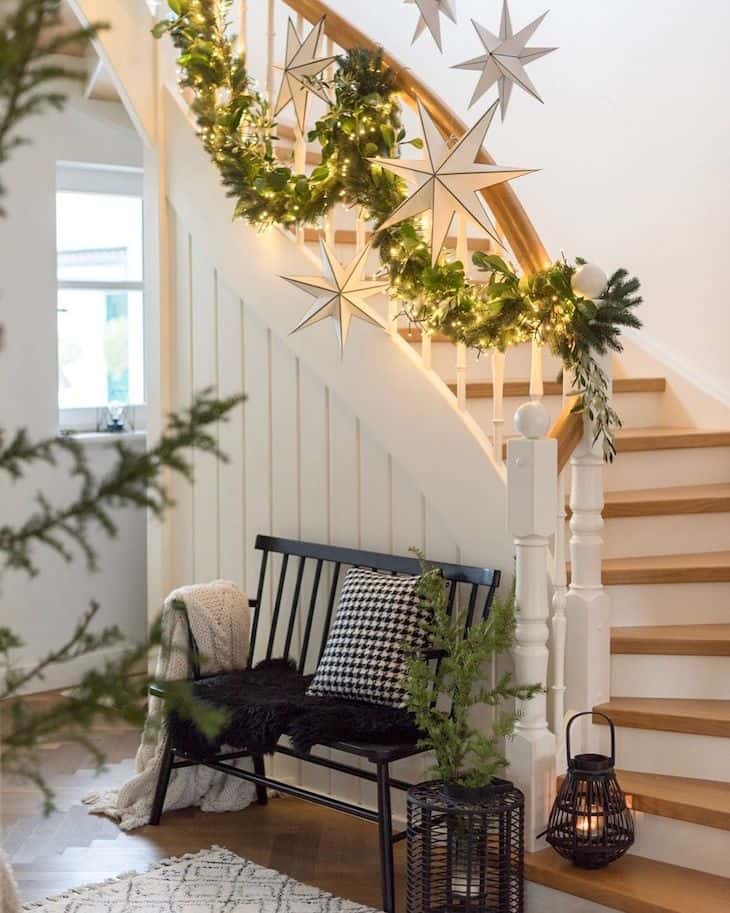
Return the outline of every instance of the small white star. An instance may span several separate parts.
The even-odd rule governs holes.
[[[334,61],[334,57],[316,58],[317,50],[325,20],[323,16],[302,41],[291,19],[288,20],[287,35],[286,62],[274,112],[275,117],[291,102],[293,103],[299,128],[304,132],[309,92],[311,92],[323,100],[329,102],[326,92],[314,79]]]
[[[429,114],[419,101],[418,110],[422,128],[426,158],[421,160],[376,158],[370,160],[402,177],[417,180],[419,187],[397,207],[391,215],[379,228],[385,229],[403,220],[414,217],[428,210],[432,211],[431,230],[431,246],[432,264],[436,263],[447,236],[454,215],[458,213],[475,222],[501,246],[498,234],[477,191],[529,173],[535,169],[520,169],[480,163],[476,161],[497,107],[496,101],[471,129],[450,149]]]
[[[534,85],[525,70],[525,65],[546,55],[557,48],[527,47],[527,43],[548,13],[546,12],[514,35],[507,0],[504,0],[498,37],[474,20],[472,22],[486,53],[457,65],[453,68],[482,71],[470,103],[470,107],[497,82],[502,120],[504,120],[511,94],[513,84],[517,84],[536,99],[542,101]]]
[[[341,357],[346,343],[352,317],[383,328],[387,327],[386,321],[366,303],[365,299],[387,288],[389,284],[387,278],[367,280],[363,275],[370,249],[368,245],[345,266],[340,262],[326,243],[321,240],[320,245],[324,276],[282,277],[317,300],[292,332],[293,333],[327,318],[333,319]]]
[[[415,3],[419,10],[419,17],[412,41],[413,44],[427,27],[439,50],[442,51],[441,28],[439,14],[442,13],[449,18],[452,22],[456,23],[455,0],[405,0],[406,3]]]

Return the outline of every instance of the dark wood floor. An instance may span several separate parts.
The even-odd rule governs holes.
[[[132,769],[139,733],[124,727],[99,727],[93,735],[108,757],[109,771],[97,776],[89,768],[89,757],[77,747],[61,740],[43,746],[44,770],[57,795],[58,811],[49,817],[41,815],[38,793],[28,785],[0,782],[0,819],[2,842],[10,858],[25,902],[35,901],[85,883],[96,882],[134,869],[142,870],[161,859],[220,845],[256,862],[278,870],[343,897],[376,907],[380,907],[376,827],[372,825],[295,799],[274,799],[265,807],[254,806],[233,814],[206,814],[194,809],[165,814],[161,826],[123,833],[109,820],[88,814],[80,799],[91,790],[119,783]],[[396,847],[400,909],[404,909],[403,843]]]

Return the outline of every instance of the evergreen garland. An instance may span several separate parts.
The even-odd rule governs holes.
[[[355,48],[336,58],[335,72],[328,83],[318,77],[317,82],[328,87],[333,98],[329,109],[316,123],[307,138],[321,145],[321,163],[308,175],[295,173],[292,164],[276,157],[275,124],[269,104],[247,72],[245,57],[236,51],[226,23],[231,0],[167,0],[173,16],[154,27],[156,37],[169,33],[179,53],[180,84],[193,92],[192,107],[205,148],[219,170],[228,194],[235,199],[235,215],[263,229],[276,223],[288,227],[318,223],[338,203],[360,208],[363,218],[380,226],[408,194],[403,180],[371,161],[374,156],[394,157],[405,142],[421,148],[421,139],[407,140],[401,119],[394,74],[384,64],[381,53]],[[602,439],[604,456],[610,462],[615,454],[614,433],[621,421],[609,403],[608,382],[595,357],[611,350],[621,351],[620,328],[642,326],[632,310],[642,301],[636,294],[640,284],[621,269],[612,276],[603,297],[596,303],[574,294],[570,283],[576,267],[563,260],[522,279],[501,257],[477,252],[472,261],[488,275],[483,283],[468,278],[463,263],[446,255],[433,267],[419,220],[407,220],[375,233],[373,243],[390,280],[390,296],[401,304],[402,312],[429,332],[439,332],[480,352],[492,348],[504,351],[508,346],[535,339],[560,356],[577,389],[576,412],[585,409],[593,421],[596,440]]]

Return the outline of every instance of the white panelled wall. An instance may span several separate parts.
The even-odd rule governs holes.
[[[174,585],[225,577],[232,580],[254,597],[259,571],[259,553],[253,548],[257,534],[262,533],[403,554],[414,546],[435,559],[460,562],[463,552],[410,474],[377,440],[348,405],[322,381],[270,327],[235,293],[180,217],[171,207],[168,213],[171,250],[174,356],[173,407],[185,407],[195,391],[212,386],[221,396],[245,390],[248,399],[219,430],[220,444],[230,461],[218,464],[208,455],[194,454],[195,485],[177,484],[176,505],[170,518]],[[345,795],[351,790],[369,792],[370,786],[351,782],[349,777],[307,767],[303,777]],[[292,761],[278,760],[285,775],[297,775]],[[263,596],[267,606],[271,599],[270,591]]]

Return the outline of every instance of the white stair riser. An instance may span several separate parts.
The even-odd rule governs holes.
[[[606,519],[604,527],[604,558],[633,556],[689,553],[730,549],[730,513],[702,514],[615,518]]]
[[[723,781],[730,780],[730,740],[710,736],[616,727],[616,763],[618,768],[640,772]],[[607,727],[601,727],[601,750],[607,752],[609,747],[609,736]]]
[[[730,700],[730,657],[655,655],[638,655],[614,654],[611,659],[611,697],[624,697],[708,699]]]
[[[611,491],[702,484],[723,483],[730,480],[730,447],[708,447],[618,453],[614,463],[604,469],[605,489]]]
[[[609,908],[602,905],[537,884],[527,881],[525,885],[526,910],[542,913],[615,913],[615,908]]]
[[[670,625],[693,623],[726,623],[730,615],[730,583],[688,583],[684,584],[652,584],[629,586],[609,586],[608,591],[611,598],[611,622],[613,626]]]
[[[638,394],[618,394],[615,398],[615,406],[627,426],[636,427],[648,427],[656,424],[658,420],[660,394],[642,393]],[[473,397],[468,399],[467,409],[486,433],[492,434],[493,402],[491,398],[479,398]],[[514,415],[517,410],[528,399],[527,395],[519,397],[506,397],[504,401],[504,435],[514,434]],[[553,422],[558,416],[562,408],[562,397],[556,394],[544,396],[543,402]]]
[[[635,816],[636,840],[631,852],[646,858],[694,869],[725,877],[730,877],[730,831],[638,812]]]

